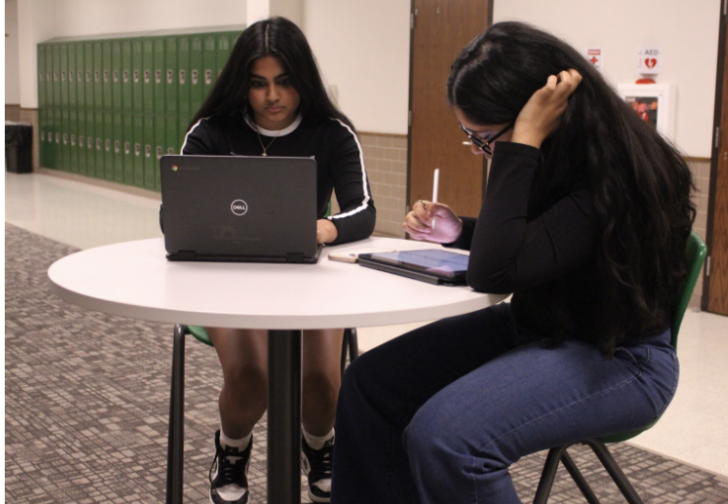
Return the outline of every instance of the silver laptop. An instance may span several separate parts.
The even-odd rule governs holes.
[[[168,259],[179,261],[285,262],[298,263],[317,263],[320,250],[316,237],[316,193],[316,163],[314,158],[222,156],[169,155],[160,159],[162,199],[162,222]]]

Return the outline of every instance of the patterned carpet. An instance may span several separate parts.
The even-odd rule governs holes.
[[[165,495],[167,428],[172,340],[172,326],[109,316],[65,303],[50,293],[46,270],[56,260],[76,250],[72,248],[6,224],[5,445],[5,501],[20,504],[164,503]],[[186,350],[185,416],[185,503],[207,503],[208,472],[213,452],[213,431],[218,428],[217,397],[221,383],[220,367],[212,349],[189,339]],[[728,478],[720,477],[625,444],[613,446],[613,453],[647,504],[676,503],[728,503]],[[579,448],[572,454],[604,504],[625,502],[587,448]],[[255,429],[256,444],[250,469],[251,503],[265,503],[265,418]],[[512,477],[524,502],[531,502],[545,456],[541,453],[526,457],[512,467]],[[562,467],[549,502],[574,504],[586,502]]]

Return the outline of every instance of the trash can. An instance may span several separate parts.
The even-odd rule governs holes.
[[[19,173],[32,173],[32,124],[7,121],[5,123],[5,156],[6,168],[8,172]]]

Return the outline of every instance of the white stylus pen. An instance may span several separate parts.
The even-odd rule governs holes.
[[[439,168],[435,168],[433,175],[433,188],[432,203],[436,203],[438,199],[439,181]],[[435,228],[435,219],[433,216],[431,228],[433,231]]]

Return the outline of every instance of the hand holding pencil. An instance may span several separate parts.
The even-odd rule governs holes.
[[[407,215],[403,224],[403,228],[414,240],[425,240],[438,243],[451,243],[457,239],[462,231],[462,222],[448,205],[437,202],[439,186],[439,169],[435,169],[433,181],[433,196],[432,201],[418,200]]]

